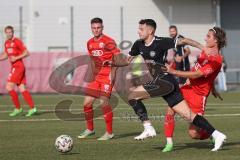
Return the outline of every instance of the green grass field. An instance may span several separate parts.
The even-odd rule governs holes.
[[[135,114],[127,104],[120,100],[118,105],[114,111],[114,132],[116,136],[113,140],[101,142],[95,140],[104,133],[105,129],[104,120],[99,116],[95,121],[95,127],[96,135],[88,139],[80,140],[76,138],[80,131],[85,130],[85,123],[79,120],[71,121],[65,121],[59,120],[54,111],[56,104],[62,100],[70,99],[74,101],[71,109],[73,114],[79,114],[83,112],[82,102],[83,98],[79,96],[63,95],[35,95],[34,98],[39,111],[37,115],[25,119],[24,114],[17,117],[12,118],[8,116],[9,112],[14,109],[8,96],[1,96],[0,113],[0,160],[54,160],[58,159],[65,160],[91,160],[95,159],[110,160],[157,160],[161,159],[174,160],[185,160],[189,159],[198,160],[227,160],[240,159],[240,93],[234,93],[227,93],[223,94],[224,101],[217,100],[210,96],[207,107],[206,114],[207,119],[217,128],[226,134],[228,138],[222,150],[217,152],[210,152],[212,145],[209,140],[199,141],[190,139],[187,133],[188,124],[182,118],[177,118],[174,138],[175,146],[175,150],[170,153],[162,153],[161,150],[165,143],[163,128],[163,118],[161,117],[166,109],[165,104],[160,98],[145,101],[154,126],[159,133],[156,137],[142,141],[135,141],[133,138],[143,130],[142,126],[139,121],[135,118]],[[72,137],[74,141],[74,148],[69,154],[61,154],[56,151],[54,144],[56,137],[62,134],[66,134]],[[24,104],[24,111],[26,112],[28,108]]]

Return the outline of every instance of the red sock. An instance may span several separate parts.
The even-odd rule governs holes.
[[[84,105],[84,107],[85,119],[87,123],[86,122],[87,126],[87,129],[91,130],[92,132],[94,128],[93,123],[93,112],[92,105]]]
[[[165,136],[168,137],[172,137],[173,135],[174,130],[175,126],[175,122],[174,117],[173,115],[166,114],[168,115],[165,115],[165,119],[164,126]]]
[[[200,138],[200,140],[204,140],[209,138],[211,136],[205,131],[207,130],[201,129],[198,131]]]
[[[106,131],[110,134],[112,134],[112,126],[113,116],[112,107],[109,105],[107,105],[105,106],[102,107],[103,114],[104,112],[104,117],[106,125]]]
[[[11,97],[12,101],[15,106],[16,109],[20,109],[20,102],[19,101],[17,92],[15,90],[11,90],[10,92],[9,90],[9,94]]]
[[[27,103],[31,109],[34,108],[34,104],[31,94],[26,90],[22,92],[23,97],[24,99]]]

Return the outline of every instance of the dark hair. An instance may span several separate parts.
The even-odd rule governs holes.
[[[91,24],[96,23],[101,23],[102,25],[103,21],[101,18],[97,17],[96,17],[92,19],[91,20]]]
[[[11,29],[13,33],[14,32],[14,28],[13,27],[9,25],[10,26],[6,26],[4,30],[6,33],[6,30],[10,29],[10,31]]]
[[[152,27],[153,28],[154,28],[155,31],[157,27],[157,26],[155,21],[152,19],[143,19],[139,21],[139,24],[145,24]]]
[[[216,38],[218,44],[218,48],[220,49],[226,46],[227,44],[226,32],[221,28],[219,27],[214,27],[211,29],[208,30],[211,31],[214,33],[214,37]]]
[[[169,31],[171,29],[175,29],[177,32],[177,27],[174,25],[170,25],[169,27]]]

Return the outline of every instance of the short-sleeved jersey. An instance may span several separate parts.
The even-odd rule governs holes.
[[[207,55],[203,50],[199,56],[194,66],[191,70],[193,71],[200,70],[203,74],[204,76],[194,79],[190,79],[191,84],[194,91],[196,93],[203,96],[208,96],[214,84],[214,81],[221,69],[223,58],[220,54],[214,55]]]
[[[147,46],[145,44],[143,40],[137,40],[133,45],[129,53],[132,57],[133,56],[141,55],[147,64],[148,67],[151,74],[154,75],[153,66],[149,64],[156,62],[155,63],[165,64],[165,59],[167,54],[167,50],[176,47],[175,44],[175,40],[171,38],[163,37],[159,37],[155,36],[151,44]]]
[[[120,50],[118,49],[116,44],[114,40],[111,38],[105,35],[103,35],[97,40],[96,40],[93,38],[90,39],[87,43],[88,52],[91,59],[92,59],[95,64],[95,68],[94,72],[96,76],[96,78],[101,77],[101,78],[106,77],[110,77],[111,75],[112,67],[110,66],[103,66],[104,61],[111,61],[113,60],[113,56],[119,54],[120,52]]]
[[[26,49],[26,48],[21,40],[15,37],[14,37],[10,40],[6,40],[4,45],[5,49],[6,54],[7,52],[8,57],[21,55]],[[20,59],[14,62],[11,62],[12,66],[24,66],[22,59]]]

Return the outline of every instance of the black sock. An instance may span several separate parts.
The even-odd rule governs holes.
[[[205,130],[206,130],[209,135],[213,135],[212,134],[215,130],[215,129],[203,116],[197,115],[196,115],[192,123],[196,126]]]
[[[133,100],[129,100],[129,104],[131,105],[135,112],[138,116],[141,121],[145,121],[149,120],[148,117],[146,108],[144,104],[143,104],[141,100],[137,100],[131,99]]]

